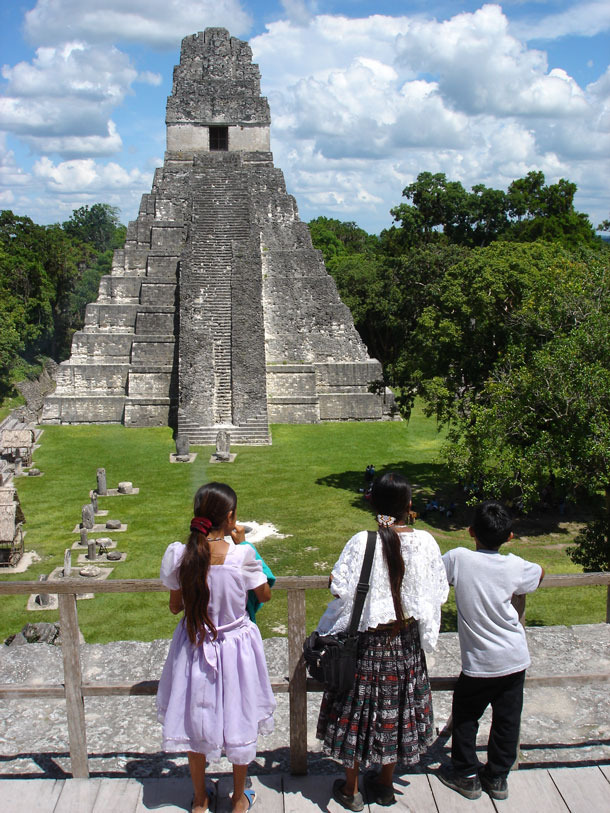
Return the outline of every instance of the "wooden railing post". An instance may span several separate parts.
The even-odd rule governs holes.
[[[291,774],[307,774],[307,706],[306,671],[302,648],[306,633],[305,589],[287,589],[289,688],[290,765]]]
[[[67,720],[72,774],[74,778],[89,778],[87,754],[85,718],[79,645],[79,633],[76,604],[76,595],[72,593],[58,594],[63,665]]]

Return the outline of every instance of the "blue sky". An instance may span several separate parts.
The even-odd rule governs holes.
[[[154,169],[162,163],[165,147],[165,106],[182,37],[210,26],[223,26],[250,43],[272,111],[272,152],[305,221],[319,215],[354,221],[372,233],[391,225],[390,208],[401,202],[401,191],[423,171],[441,172],[469,188],[477,182],[500,189],[532,170],[542,170],[550,183],[564,177],[578,184],[576,204],[596,225],[610,214],[610,2],[604,1],[514,0],[501,4],[351,0],[47,0],[0,0],[0,205],[41,223],[62,222],[78,206],[102,201],[120,207],[123,223],[136,217],[141,195],[150,191]]]

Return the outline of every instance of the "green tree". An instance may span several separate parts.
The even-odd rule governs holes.
[[[308,224],[314,247],[322,251],[326,266],[330,270],[339,258],[352,254],[366,255],[378,252],[379,240],[376,235],[371,235],[359,227],[353,222],[342,222],[336,219],[319,216]]]
[[[422,172],[414,182],[405,188],[402,195],[412,203],[401,203],[390,211],[400,227],[381,236],[387,246],[389,241],[401,250],[421,244],[444,239],[466,246],[485,246],[497,239],[508,239],[520,242],[529,242],[541,239],[556,242],[572,247],[583,244],[597,244],[599,241],[586,215],[575,211],[573,201],[577,186],[562,178],[555,184],[547,185],[543,172],[530,172],[524,178],[513,181],[506,192],[485,187],[481,184],[473,186],[471,192],[467,192],[460,182],[448,181],[444,173]]]
[[[470,414],[452,426],[447,452],[450,464],[458,476],[481,484],[485,493],[500,496],[519,494],[526,509],[538,500],[543,487],[550,482],[555,483],[563,498],[581,499],[585,496],[595,499],[602,493],[598,515],[579,538],[571,552],[572,558],[590,569],[610,569],[610,311],[606,302],[590,303],[590,313],[570,332],[557,335],[531,354],[522,347],[513,347],[496,366],[484,386],[482,395],[472,406]]]
[[[86,205],[74,210],[69,220],[65,221],[62,226],[65,233],[95,248],[97,252],[104,252],[110,249],[118,248],[122,245],[121,238],[123,242],[125,234],[119,222],[119,209],[108,204],[95,203],[90,207]]]
[[[0,212],[0,290],[2,329],[0,344],[0,392],[5,393],[10,389],[11,371],[18,363],[20,356],[31,360],[47,354],[59,362],[68,355],[73,332],[83,325],[85,303],[96,297],[100,276],[111,268],[113,248],[124,243],[125,228],[117,223],[116,209],[105,204],[96,204],[90,208],[84,207],[75,211],[72,218],[63,225],[41,226],[34,223],[30,218],[19,216],[7,210]]]
[[[592,304],[604,297],[608,284],[607,252],[586,249],[570,252],[559,245],[546,243],[517,244],[497,241],[487,247],[470,250],[461,261],[450,264],[426,293],[430,300],[418,312],[408,339],[408,350],[401,355],[402,365],[395,370],[394,383],[404,391],[416,392],[425,398],[427,411],[444,424],[468,416],[474,402],[481,397],[485,384],[495,366],[513,345],[531,352],[541,347],[557,333],[572,330],[591,310]]]

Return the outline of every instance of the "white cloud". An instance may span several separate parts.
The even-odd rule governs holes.
[[[561,12],[549,14],[532,22],[522,21],[512,24],[511,28],[517,36],[527,41],[532,39],[547,40],[552,40],[566,36],[577,36],[591,37],[601,32],[610,30],[610,4],[605,0],[594,0],[590,2],[576,2],[569,8]]]
[[[31,178],[16,162],[14,152],[6,148],[6,138],[0,133],[0,200],[6,202],[11,202],[15,199],[13,192],[16,189],[21,189],[29,185]]]
[[[295,25],[306,25],[310,23],[313,18],[313,14],[308,4],[303,0],[281,0],[281,4],[286,14],[288,20]]]
[[[157,48],[171,48],[176,46],[182,37],[212,26],[225,26],[236,36],[247,33],[251,25],[251,17],[242,7],[238,0],[132,0],[128,3],[123,0],[98,0],[94,3],[81,0],[38,0],[35,7],[25,15],[25,31],[30,40],[37,45],[55,45],[69,39],[81,40],[91,43],[109,43],[124,42],[141,43]]]
[[[114,47],[91,46],[83,42],[73,41],[56,47],[39,47],[32,63],[21,62],[13,67],[6,66],[2,67],[2,77],[8,81],[8,94],[25,98],[42,97],[56,99],[68,96],[78,98],[82,101],[105,105],[115,105],[121,101],[138,75],[131,64],[128,56]]]
[[[109,190],[129,190],[135,188],[141,188],[143,184],[151,182],[149,178],[140,171],[136,169],[128,171],[115,162],[110,162],[106,164],[98,164],[92,159],[76,159],[55,164],[47,157],[43,157],[36,162],[33,167],[33,175],[47,184],[48,188],[60,194],[73,194],[77,192],[92,192],[97,194],[102,191]]]
[[[137,81],[142,83],[147,84],[154,86],[159,86],[162,82],[162,76],[158,73],[153,72],[149,71],[139,72],[137,76]]]
[[[108,121],[108,133],[102,136],[94,135],[84,135],[40,136],[24,135],[23,140],[37,153],[57,154],[69,158],[75,158],[81,156],[108,156],[119,152],[122,147],[122,141],[113,121]]]
[[[439,21],[421,16],[372,16],[360,19],[315,14],[315,0],[283,0],[286,18],[269,23],[264,33],[249,40],[272,112],[272,143],[276,165],[284,170],[289,190],[295,194],[305,220],[326,211],[375,231],[390,224],[389,209],[400,202],[401,189],[422,171],[443,172],[470,188],[475,182],[501,188],[534,168],[544,171],[550,183],[564,176],[580,185],[579,197],[607,209],[608,193],[601,182],[610,148],[610,72],[584,89],[564,69],[549,70],[545,51],[526,45],[533,28],[517,29],[496,4]],[[3,68],[7,91],[0,99],[0,125],[42,156],[31,170],[40,193],[39,206],[73,206],[104,200],[135,214],[140,193],[150,190],[153,173],[140,139],[127,137],[125,113],[135,93],[151,99],[153,92],[137,83],[158,87],[163,77],[116,48],[116,42],[175,48],[181,37],[212,25],[226,25],[234,36],[248,30],[248,18],[237,0],[134,0],[129,5],[122,0],[39,0],[26,17],[26,32],[38,48],[33,62]],[[148,108],[132,127],[148,134],[154,117],[162,134],[164,112],[162,100],[156,110]],[[585,3],[581,27],[593,32],[591,20],[597,4]],[[141,171],[120,168],[127,155],[142,155]],[[560,36],[559,15],[550,16],[552,36]],[[108,164],[92,160],[113,153],[122,157]],[[153,152],[157,154],[164,148],[156,141]]]
[[[530,48],[516,37],[499,5],[487,5],[472,13],[460,13],[443,22],[419,17],[387,17],[379,15],[359,20],[336,16],[316,16],[306,28],[282,20],[268,25],[266,33],[251,39],[254,57],[261,67],[263,92],[269,97],[272,116],[272,145],[277,163],[285,172],[288,186],[296,196],[304,216],[315,216],[322,206],[347,219],[364,219],[378,228],[389,223],[388,209],[399,202],[401,190],[423,170],[442,172],[468,186],[481,182],[500,189],[533,169],[544,171],[548,180],[587,178],[586,165],[601,158],[608,147],[607,106],[601,105],[609,78],[584,89],[563,69],[549,70],[545,52]]]
[[[32,63],[21,62],[13,67],[3,66],[2,74],[7,83],[6,94],[0,97],[0,128],[24,139],[37,153],[58,153],[64,156],[83,155],[107,155],[120,149],[122,142],[115,125],[109,118],[111,111],[125,99],[138,75],[127,56],[114,48],[91,46],[81,43],[70,43],[56,48],[46,47],[38,49]]]
[[[586,112],[586,102],[577,84],[563,71],[547,71],[546,55],[541,51],[528,49],[508,31],[508,21],[499,6],[487,5],[473,13],[461,13],[442,23],[434,21],[415,21],[406,33],[399,35],[397,42],[398,59],[412,69],[437,76],[440,90],[447,103],[470,114],[493,113],[500,115],[554,115],[567,116]]]

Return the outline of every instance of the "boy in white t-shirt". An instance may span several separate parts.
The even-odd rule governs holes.
[[[518,744],[525,672],[530,662],[524,629],[511,602],[512,595],[534,592],[544,577],[544,568],[512,554],[501,555],[498,548],[513,537],[511,516],[500,502],[486,501],[477,506],[469,532],[476,542],[476,550],[456,548],[446,553],[443,558],[449,584],[455,587],[462,669],[454,691],[452,709],[453,719],[451,769],[440,770],[439,777],[443,783],[470,799],[480,798],[482,786],[493,799],[508,798],[507,776],[516,758]],[[487,765],[481,767],[476,755],[476,738],[479,720],[490,703],[492,707],[492,721],[487,750]]]

